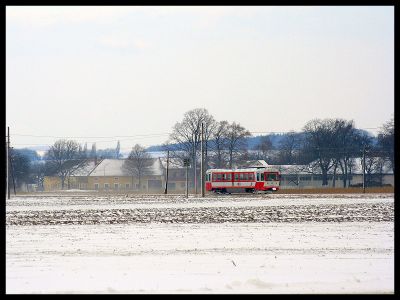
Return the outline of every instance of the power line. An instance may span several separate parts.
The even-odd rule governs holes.
[[[168,135],[172,134],[169,132],[162,132],[160,133],[142,134],[130,135],[126,135],[104,136],[61,136],[43,135],[21,134],[17,133],[12,135],[16,136],[21,136],[47,138],[125,138],[146,137],[152,137]],[[259,133],[270,134],[275,134],[296,133],[304,133],[304,131],[295,131],[289,130],[291,131],[250,131],[251,134]],[[381,129],[378,127],[371,127],[367,128],[355,128],[360,130],[377,129]]]
[[[112,136],[54,136],[40,135],[20,134],[12,134],[15,136],[23,136],[34,137],[53,138],[122,138],[129,137],[131,138],[145,136],[145,137],[150,136],[156,136],[169,135],[169,133],[155,133],[153,134],[141,134],[125,136],[118,136],[120,135]]]

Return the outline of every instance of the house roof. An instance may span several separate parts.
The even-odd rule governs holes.
[[[92,170],[96,167],[95,161],[93,160],[86,160],[86,161],[82,163],[81,167],[80,167],[71,173],[71,176],[88,176]]]
[[[76,160],[72,160],[67,162],[70,166],[70,167],[76,169],[71,172],[70,176],[88,176],[90,173],[96,166],[94,159],[86,159],[82,161]],[[56,171],[53,175],[54,176],[60,176],[60,173]],[[79,163],[79,164],[76,163],[80,162]]]
[[[247,161],[244,163],[240,164],[239,168],[263,168],[269,166],[265,161],[266,160],[253,160],[251,161]]]
[[[168,168],[171,169],[182,169],[187,168],[183,166],[183,160],[180,158],[171,158],[170,156],[168,163]],[[165,157],[160,157],[159,160],[163,168],[166,169],[167,165],[167,158]]]
[[[315,161],[307,165],[273,165],[279,169],[281,174],[321,174],[321,170],[318,166],[317,161]],[[363,174],[362,167],[362,158],[355,158],[352,166],[351,167],[351,174]],[[382,174],[393,174],[393,170],[387,162],[383,165]],[[339,165],[337,171],[336,169],[336,174],[341,174],[341,170]],[[332,167],[328,172],[328,174],[332,174],[335,172]]]
[[[124,167],[123,168],[126,159],[103,159],[99,165],[91,172],[89,176],[131,176]],[[147,171],[148,171],[146,175],[162,175],[163,173],[162,167],[159,159],[155,158],[150,158],[153,162]]]

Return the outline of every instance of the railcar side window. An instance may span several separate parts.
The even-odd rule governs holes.
[[[249,180],[251,180],[252,182],[253,178],[253,173],[250,173],[249,176]]]
[[[241,177],[239,177],[241,181],[242,180],[244,179],[244,174],[242,173],[241,172],[239,176]]]
[[[244,180],[248,180],[248,174],[246,172],[244,175]]]
[[[213,181],[216,181],[217,179],[217,178],[216,174],[213,174]]]
[[[221,180],[222,178],[221,174],[217,174],[217,180]]]
[[[257,181],[260,181],[260,173],[257,173],[256,177],[257,175]]]
[[[261,181],[264,181],[264,173],[261,173]]]
[[[238,174],[235,174],[235,180],[237,181],[239,177]]]
[[[227,174],[227,180],[230,181],[231,181],[231,174]]]

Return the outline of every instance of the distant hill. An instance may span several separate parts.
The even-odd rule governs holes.
[[[253,136],[245,139],[248,145],[249,149],[252,149],[259,144],[264,136]],[[280,142],[287,135],[285,134],[272,134],[268,135],[265,135],[269,137],[272,143],[273,147],[278,147]],[[164,149],[162,145],[154,145],[156,146],[151,146],[147,148],[148,153],[149,152],[155,152],[164,151]],[[172,149],[178,149],[178,148],[177,144],[173,144],[169,146]]]
[[[278,148],[280,144],[280,142],[287,136],[286,132],[281,134],[271,134],[267,135],[253,136],[246,138],[246,141],[248,145],[248,149],[253,149],[258,145],[259,145],[262,140],[263,137],[269,137],[272,143],[273,148]],[[164,151],[164,147],[161,145],[155,145],[147,148],[148,153],[149,152],[157,152]],[[365,130],[359,129],[355,129],[358,130],[360,133],[371,136],[374,146],[377,142],[377,138],[374,136],[369,132]],[[174,150],[178,149],[178,145],[177,144],[173,144],[169,147]],[[305,134],[302,132],[298,133],[296,133],[300,138],[304,137]]]
[[[247,143],[248,145],[248,149],[253,149],[261,142],[262,138],[266,136],[270,138],[271,141],[274,148],[278,148],[281,141],[287,136],[286,132],[281,134],[271,134],[267,135],[253,136],[246,138]],[[34,150],[41,155],[49,149],[49,146],[35,146],[33,147],[27,147],[26,149]],[[154,145],[145,149],[149,152],[160,152],[164,151],[164,145]],[[372,139],[374,146],[377,142],[377,138],[368,131],[360,129],[356,129],[361,133],[365,135],[369,135]],[[122,157],[127,158],[131,150],[128,148],[121,151]],[[173,144],[169,146],[171,150],[177,150],[179,145]],[[300,137],[304,136],[304,133],[300,132],[301,133],[297,133]],[[100,150],[102,149],[97,149]]]

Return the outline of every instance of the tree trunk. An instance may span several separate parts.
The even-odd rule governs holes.
[[[327,171],[324,169],[320,170],[322,171],[322,186],[327,186],[328,184]]]
[[[332,187],[334,187],[335,189],[336,179],[336,175],[337,165],[336,163],[334,167],[333,178]]]
[[[347,173],[348,175],[347,166],[347,161],[345,161],[344,164],[343,180],[343,187],[345,188],[347,187],[346,183],[347,185],[347,176],[348,178]]]

